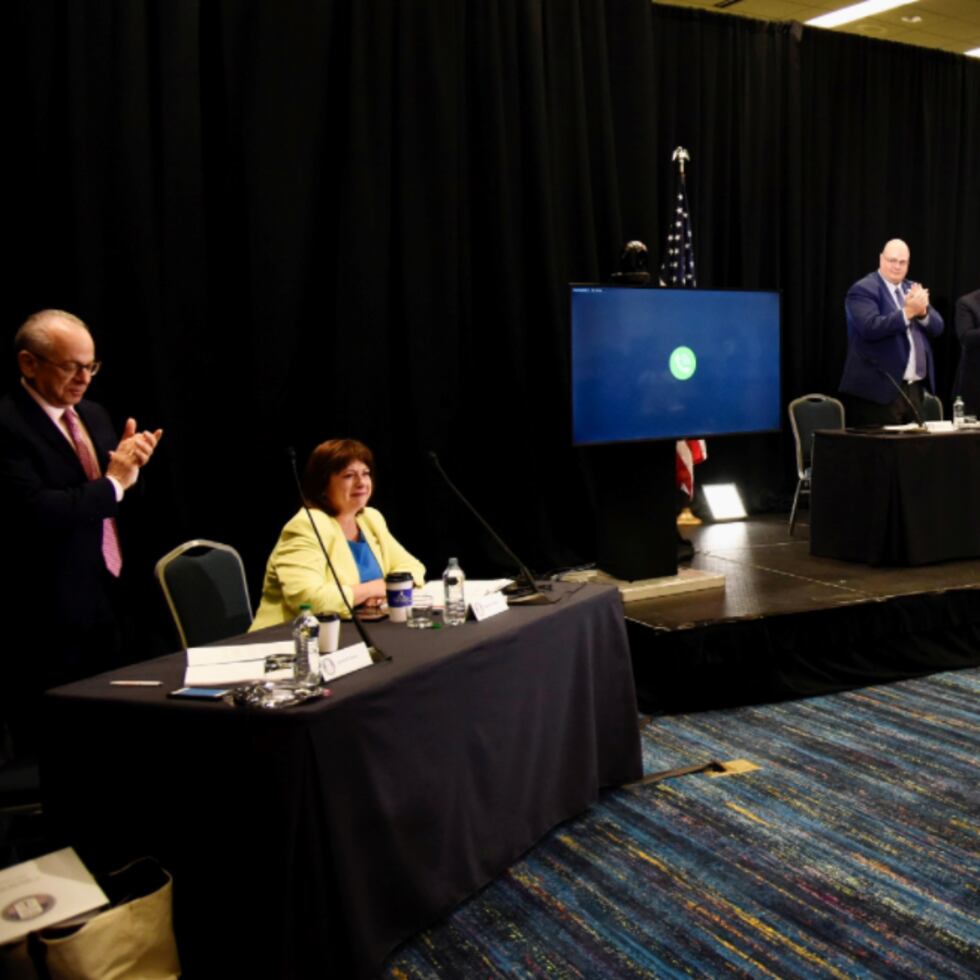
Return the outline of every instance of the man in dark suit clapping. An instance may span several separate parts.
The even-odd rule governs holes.
[[[907,278],[911,252],[905,242],[895,239],[886,243],[880,255],[879,268],[854,284],[847,293],[845,308],[848,331],[848,353],[839,389],[847,398],[847,422],[852,425],[901,423],[915,420],[910,401],[921,418],[924,385],[934,392],[934,366],[930,340],[941,335],[944,326],[942,316],[930,305],[929,290]]]
[[[134,419],[128,419],[118,440],[106,410],[83,397],[100,366],[91,334],[83,321],[64,311],[46,310],[33,315],[17,331],[14,344],[21,380],[0,402],[0,520],[4,520],[8,570],[4,624],[8,645],[4,666],[7,691],[14,694],[4,713],[23,722],[35,696],[48,687],[110,668],[119,658],[118,591],[124,553],[117,522],[121,504],[155,450],[163,430],[138,432]]]

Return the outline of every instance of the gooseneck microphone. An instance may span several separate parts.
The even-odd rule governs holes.
[[[364,643],[373,662],[391,661],[391,656],[382,652],[379,648],[372,643],[364,625],[356,616],[354,610],[349,601],[305,499],[300,478],[298,472],[295,449],[291,445],[286,451],[290,461],[292,474],[298,491],[300,500],[344,604],[361,639]]]
[[[917,424],[920,429],[925,429],[927,428],[920,414],[911,400],[903,389],[887,371],[880,366],[876,360],[869,355],[860,352],[861,358],[870,366],[881,375],[886,378],[899,394],[909,407]]]
[[[514,585],[505,587],[503,591],[508,597],[508,603],[530,605],[557,603],[556,598],[544,594],[542,589],[551,590],[551,582],[539,586],[530,570],[496,532],[455,485],[444,471],[435,452],[430,449],[426,455],[457,499],[461,501],[509,558],[515,563],[520,573]]]

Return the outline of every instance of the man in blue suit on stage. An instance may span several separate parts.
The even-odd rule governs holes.
[[[879,269],[856,282],[848,291],[845,303],[849,346],[839,391],[847,397],[847,422],[852,425],[889,424],[915,421],[915,413],[922,417],[923,385],[935,390],[933,357],[929,339],[940,336],[944,325],[941,315],[929,304],[929,291],[920,284],[907,279],[910,251],[905,242],[895,239],[886,243],[880,255]]]

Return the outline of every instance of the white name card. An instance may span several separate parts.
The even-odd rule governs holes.
[[[476,620],[481,621],[508,610],[506,598],[501,591],[488,593],[470,602],[470,607]]]
[[[320,673],[325,683],[371,665],[373,661],[364,642],[360,642],[329,654],[322,654],[320,658]]]

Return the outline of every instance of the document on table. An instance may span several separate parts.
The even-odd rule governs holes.
[[[51,926],[108,904],[108,899],[73,849],[69,847],[0,871],[0,945],[19,939],[30,932]]]
[[[192,647],[187,650],[187,666],[199,666],[209,664],[221,664],[259,660],[264,661],[267,657],[277,655],[294,655],[292,639],[269,642],[200,647]]]
[[[931,420],[924,423],[924,430],[930,433],[955,433],[969,427],[965,425],[957,426],[950,420]],[[889,432],[922,432],[923,428],[915,422],[902,424],[884,425],[883,430]]]
[[[464,597],[468,605],[474,601],[492,592],[497,591],[510,584],[513,580],[508,578],[503,578],[492,580],[473,580],[467,579],[464,583]],[[444,595],[443,584],[441,580],[434,580],[426,583],[422,589],[416,590],[418,594],[430,596],[435,607],[441,608],[444,603]]]
[[[187,666],[183,685],[193,687],[221,686],[260,680],[285,680],[292,676],[292,666],[266,672],[266,659],[275,656],[294,656],[293,640],[281,640],[272,642],[189,648],[187,652]]]

